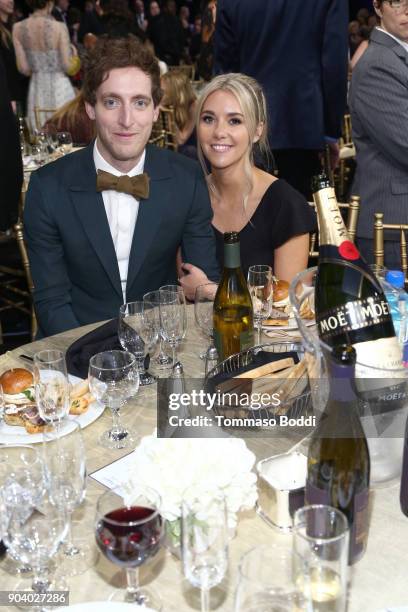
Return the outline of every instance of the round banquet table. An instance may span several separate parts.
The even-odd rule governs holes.
[[[399,506],[399,485],[373,491],[368,546],[365,556],[352,568],[348,612],[371,612],[395,606],[408,605],[407,568],[408,520],[401,512]],[[290,546],[290,535],[281,534],[269,526],[252,510],[240,514],[236,536],[230,541],[229,572],[222,584],[213,590],[211,596],[212,608],[220,612],[233,610],[233,600],[240,556],[253,546],[286,540]],[[176,612],[200,609],[197,591],[188,585],[183,577],[181,563],[168,549],[164,548],[157,557],[141,569],[141,583],[151,583],[161,595],[165,612]],[[96,565],[80,576],[69,578],[70,604],[106,600],[114,589],[125,584],[124,573],[98,553]],[[156,385],[140,388],[136,398],[121,410],[124,423],[134,429],[140,437],[152,433],[156,426]],[[128,449],[110,451],[98,445],[98,436],[111,425],[110,413],[106,410],[102,416],[83,430],[87,456],[87,470],[89,474],[109,464],[129,452]],[[0,356],[0,373],[11,367],[28,367],[17,357],[21,354],[32,355],[43,348],[56,348],[65,350],[74,340],[96,327],[92,325],[73,330],[26,345]],[[193,306],[188,306],[188,333],[179,353],[187,377],[202,377],[204,363],[198,356],[206,341],[200,335],[194,323]],[[258,460],[287,451],[297,444],[307,453],[307,445],[296,432],[290,432],[283,438],[249,438],[245,441],[255,453]],[[73,516],[94,546],[93,524],[96,501],[104,487],[88,476],[86,500]],[[0,570],[0,590],[13,590],[18,578]],[[197,446],[202,445],[205,457],[205,440],[197,439]],[[264,336],[265,341],[273,340]]]

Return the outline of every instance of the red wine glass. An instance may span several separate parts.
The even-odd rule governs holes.
[[[109,600],[114,601],[119,600],[133,604],[142,608],[149,608],[155,610],[162,610],[162,604],[160,598],[153,590],[139,587],[139,567],[149,559],[155,556],[159,550],[163,539],[164,531],[164,523],[160,513],[161,498],[157,492],[148,487],[141,487],[132,491],[131,495],[122,498],[123,489],[118,487],[102,494],[97,502],[95,532],[97,545],[106,558],[118,566],[126,569],[127,587],[124,595],[120,592]]]

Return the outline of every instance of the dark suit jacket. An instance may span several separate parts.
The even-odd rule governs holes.
[[[360,194],[361,202],[357,235],[366,238],[373,238],[374,212],[384,212],[384,223],[408,223],[408,53],[396,40],[381,31],[373,29],[370,44],[353,71],[349,100],[356,153],[357,167],[352,193]],[[390,238],[398,239],[398,233],[392,232]]]
[[[84,149],[45,166],[32,175],[26,199],[24,219],[25,233],[35,289],[34,298],[39,324],[43,334],[50,335],[81,325],[115,317],[123,300],[118,264],[101,194],[96,192],[96,175],[92,144]],[[177,281],[176,266],[176,250],[181,244],[184,260],[203,268],[210,278],[218,279],[214,237],[211,226],[212,211],[206,185],[200,168],[196,162],[170,151],[147,146],[145,170],[150,176],[150,194],[148,199],[140,201],[129,261],[127,284],[127,301],[140,300],[144,293]]]
[[[0,230],[7,230],[17,221],[18,211],[18,203],[23,181],[23,170],[17,121],[11,106],[4,65],[0,54]]]
[[[322,149],[324,144],[324,136],[339,137],[341,133],[341,122],[346,102],[348,54],[348,8],[346,0],[218,0],[215,39],[215,69],[217,73],[241,72],[256,78],[264,88],[268,104],[270,124],[269,136],[271,149],[301,148],[306,149]]]

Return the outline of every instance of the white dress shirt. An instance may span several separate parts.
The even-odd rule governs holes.
[[[137,220],[139,205],[139,201],[131,195],[113,190],[103,190],[102,196],[116,254],[119,268],[124,303],[126,303],[126,287],[128,271],[129,259],[135,225]],[[95,140],[93,155],[96,170],[102,170],[110,173],[116,176],[121,176],[125,174],[119,171],[112,166],[103,158],[98,149]],[[138,164],[126,174],[131,177],[143,173],[145,160],[145,151],[144,151]]]
[[[408,43],[404,41],[403,41],[384,29],[378,26],[376,26],[376,29],[386,34],[395,40],[408,52]]]

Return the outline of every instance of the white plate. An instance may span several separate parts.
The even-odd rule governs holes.
[[[145,612],[155,612],[150,608],[145,607],[141,608],[129,603],[124,603],[117,602],[106,601],[102,602],[91,602],[75,604],[71,606],[65,607],[62,610],[77,612],[127,612],[131,609],[135,611],[135,610],[139,609]]]
[[[1,421],[0,424],[0,443],[9,445],[18,444],[24,444],[39,443],[43,441],[43,433],[33,434],[28,434],[24,427],[18,426],[10,426]],[[104,406],[95,401],[89,405],[87,412],[77,416],[71,414],[68,418],[71,420],[76,420],[80,425],[82,429],[95,421],[104,411]],[[68,423],[61,428],[61,436],[66,435],[71,429]],[[69,375],[69,380],[73,385],[83,380],[75,376]]]
[[[262,325],[262,329],[266,331],[275,331],[273,330],[282,331],[293,331],[298,330],[297,322],[295,317],[289,319],[289,325],[280,326],[276,325]],[[304,324],[308,327],[315,324],[317,322],[313,319],[304,320]]]

